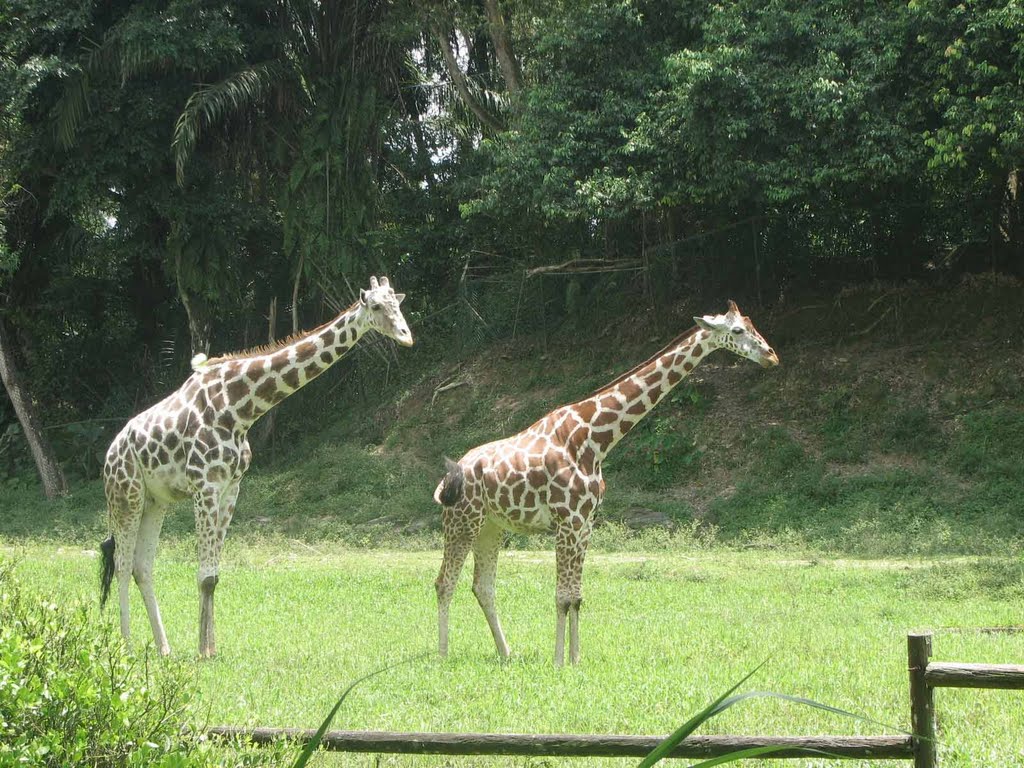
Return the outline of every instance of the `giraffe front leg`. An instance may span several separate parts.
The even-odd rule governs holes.
[[[564,662],[566,626],[568,622],[570,664],[578,664],[580,656],[579,625],[579,609],[582,603],[582,571],[591,529],[591,521],[573,512],[558,526],[556,544],[556,621],[555,666],[562,666]]]
[[[566,616],[568,608],[568,604],[557,591],[556,587],[556,628],[555,637],[554,666],[559,667],[564,666],[564,641],[566,621]]]
[[[495,642],[498,654],[504,659],[509,659],[510,653],[496,610],[495,588],[497,560],[504,537],[504,532],[494,521],[489,521],[483,525],[474,545],[474,578],[473,591],[486,617]]]
[[[201,499],[197,496],[195,507],[199,567],[197,575],[198,588],[200,593],[199,652],[200,657],[212,657],[215,653],[214,610],[214,594],[219,578],[219,551],[216,545],[215,521],[216,517],[216,504],[205,498]]]
[[[197,580],[200,596],[199,643],[199,656],[206,658],[214,656],[216,652],[214,610],[214,594],[219,578],[219,558],[224,535],[219,525],[221,514],[221,489],[214,485],[205,485],[195,494],[195,517],[199,566]]]
[[[233,516],[239,490],[240,478],[234,480],[223,490],[214,486],[212,497],[216,503],[215,514],[206,516],[205,521],[208,530],[204,537],[210,543],[204,554],[203,545],[204,536],[200,534],[200,561],[198,577],[201,596],[200,627],[200,656],[211,657],[216,655],[214,608],[214,593],[219,580],[219,560],[230,522]],[[197,513],[197,531],[199,518]]]

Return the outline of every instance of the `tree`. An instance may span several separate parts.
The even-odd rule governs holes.
[[[62,470],[48,441],[42,431],[40,421],[37,414],[37,407],[25,385],[17,363],[15,350],[2,318],[0,316],[0,378],[11,401],[34,460],[47,498],[52,499],[67,492],[67,484]]]
[[[1020,42],[1024,33],[1024,6],[1013,0],[985,0],[968,4],[950,5],[930,0],[916,0],[909,5],[922,27],[919,41],[930,54],[930,96],[940,116],[938,124],[924,133],[932,182],[940,186],[950,205],[944,206],[946,218],[958,227],[948,234],[953,244],[982,243],[988,245],[987,266],[1024,268],[1024,217],[1022,213],[1021,170],[1024,165],[1024,85],[1024,50]]]
[[[291,0],[275,6],[268,14],[269,44],[259,51],[249,51],[245,64],[214,83],[193,92],[176,122],[173,145],[180,182],[184,179],[201,136],[212,132],[229,145],[255,158],[272,173],[276,199],[280,207],[284,250],[293,272],[292,302],[293,328],[298,328],[297,309],[301,279],[332,281],[357,269],[364,271],[371,259],[368,238],[376,219],[377,196],[387,156],[386,136],[408,78],[399,28],[392,22],[390,5],[380,0],[364,0],[355,3]]]

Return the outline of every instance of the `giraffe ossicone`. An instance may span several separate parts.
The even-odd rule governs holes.
[[[568,619],[570,663],[579,662],[579,609],[582,602],[582,570],[595,515],[605,493],[601,462],[624,436],[714,349],[726,349],[769,368],[778,364],[778,356],[732,300],[724,314],[695,317],[696,326],[672,341],[667,346],[587,398],[555,409],[516,435],[471,449],[457,462],[446,460],[446,474],[434,491],[434,500],[441,505],[445,552],[435,585],[438,599],[439,652],[444,657],[448,650],[449,605],[461,570],[471,549],[474,555],[473,590],[490,627],[499,655],[506,658],[510,653],[496,610],[495,589],[497,559],[506,532],[553,532],[556,538],[556,627],[554,661],[559,666],[564,660],[566,623]]]
[[[199,655],[212,656],[215,652],[213,597],[219,577],[220,552],[234,511],[241,479],[252,461],[247,432],[260,417],[343,358],[366,332],[375,331],[409,347],[414,340],[399,306],[405,294],[396,294],[386,278],[373,279],[353,305],[322,326],[276,344],[210,359],[201,353],[191,359],[192,375],[173,394],[131,419],[112,442],[102,469],[112,536],[102,544],[101,604],[105,602],[115,576],[118,583],[122,635],[129,637],[129,585],[133,576],[143,597],[158,652],[168,654],[169,649],[153,587],[153,567],[160,532],[168,503],[192,498],[198,544],[200,607]]]

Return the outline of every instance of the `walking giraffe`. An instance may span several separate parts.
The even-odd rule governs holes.
[[[199,652],[202,657],[215,655],[214,594],[218,579],[220,553],[235,506],[241,479],[252,460],[246,433],[259,418],[343,357],[367,331],[375,330],[409,347],[414,340],[399,307],[405,295],[395,293],[386,278],[371,277],[369,290],[361,290],[359,300],[333,320],[313,330],[276,344],[209,360],[200,354],[193,361],[194,373],[176,392],[130,420],[108,448],[103,473],[112,536],[102,544],[101,604],[105,603],[115,573],[119,584],[121,634],[129,638],[129,587],[133,575],[142,595],[159,653],[170,653],[153,588],[153,566],[161,527],[168,503],[192,497],[194,503],[199,565],[200,615]]]
[[[778,364],[778,356],[731,300],[727,313],[693,318],[698,325],[670,342],[666,347],[586,399],[557,408],[517,435],[471,449],[457,462],[447,461],[447,473],[434,491],[434,499],[443,506],[444,555],[437,582],[440,655],[447,655],[449,607],[457,579],[470,549],[474,554],[474,592],[488,622],[500,657],[507,658],[510,653],[495,607],[495,582],[497,558],[505,532],[553,532],[556,537],[556,604],[555,665],[563,665],[566,617],[569,621],[569,659],[574,665],[579,659],[578,613],[582,601],[581,574],[595,514],[606,491],[601,468],[603,459],[630,430],[714,349],[724,348],[769,368]]]

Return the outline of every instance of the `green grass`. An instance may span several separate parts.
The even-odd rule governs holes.
[[[1024,494],[1024,293],[1012,288],[864,292],[753,319],[783,357],[783,366],[768,372],[717,352],[622,443],[605,464],[608,493],[587,563],[581,668],[552,670],[554,578],[550,538],[514,536],[499,568],[499,609],[516,659],[500,665],[465,574],[452,611],[452,657],[398,668],[359,687],[340,712],[334,727],[408,730],[667,733],[767,657],[772,660],[754,682],[760,688],[801,695],[901,726],[908,725],[905,632],[935,628],[937,659],[984,662],[1024,662],[1024,633],[982,631],[1024,624],[1021,499]],[[168,517],[157,579],[165,620],[175,654],[192,662],[204,696],[196,722],[316,727],[347,683],[387,662],[435,647],[434,581],[440,558],[439,514],[430,497],[446,456],[518,431],[556,405],[584,396],[676,334],[671,320],[653,312],[601,325],[583,346],[580,329],[475,347],[467,354],[424,344],[406,352],[389,388],[371,391],[380,374],[372,365],[344,378],[321,380],[281,405],[275,443],[257,449],[231,529],[218,597],[219,659],[194,663],[198,611],[191,509],[181,504]],[[95,559],[84,553],[107,534],[102,490],[97,480],[77,484],[72,495],[51,505],[21,476],[0,486],[0,543],[21,556],[21,576],[47,594],[95,601]],[[1024,705],[1019,693],[942,690],[937,693],[945,766],[1023,766]],[[717,732],[800,734],[873,731],[870,727],[774,701],[734,708],[708,727]],[[594,761],[386,759],[380,765],[595,765]],[[880,301],[899,293],[901,311],[869,334]],[[661,512],[668,523],[633,532],[627,525],[637,510]],[[132,591],[136,644],[150,637],[141,602]],[[435,397],[435,387],[455,377],[469,383]],[[377,765],[372,757],[348,757],[327,764]]]
[[[808,697],[905,728],[909,721],[905,645],[907,631],[933,629],[936,659],[992,663],[1024,661],[1024,633],[991,628],[1021,628],[1024,608],[1024,566],[1018,557],[857,561],[688,547],[658,553],[592,553],[588,560],[581,625],[583,660],[579,668],[553,669],[553,556],[542,550],[504,553],[499,566],[499,609],[515,659],[499,664],[486,624],[469,590],[471,567],[465,571],[452,608],[451,655],[445,662],[433,656],[365,682],[346,702],[332,727],[347,729],[617,733],[667,733],[766,658],[770,660],[754,681],[755,687]],[[228,540],[217,597],[218,658],[193,664],[202,695],[196,722],[316,727],[348,682],[388,662],[434,649],[436,632],[433,581],[441,556],[435,551],[350,550],[325,542]],[[1024,731],[1021,693],[941,690],[937,692],[944,766],[1024,766],[1024,751],[1015,735]],[[18,558],[17,572],[27,585],[53,597],[95,601],[96,554],[75,546],[8,542],[2,556]],[[191,660],[197,640],[198,599],[192,541],[171,538],[157,562],[157,590],[174,656]],[[733,708],[709,724],[704,732],[762,734],[873,733],[872,726],[776,701],[756,701]],[[458,766],[509,764],[496,760],[349,756],[320,760],[320,764]],[[151,637],[140,598],[132,591],[133,642],[140,647]],[[519,761],[521,765],[569,765],[575,761]],[[627,766],[628,760],[579,763]],[[116,606],[107,608],[105,621],[116,622]],[[831,765],[815,758],[803,765]]]

